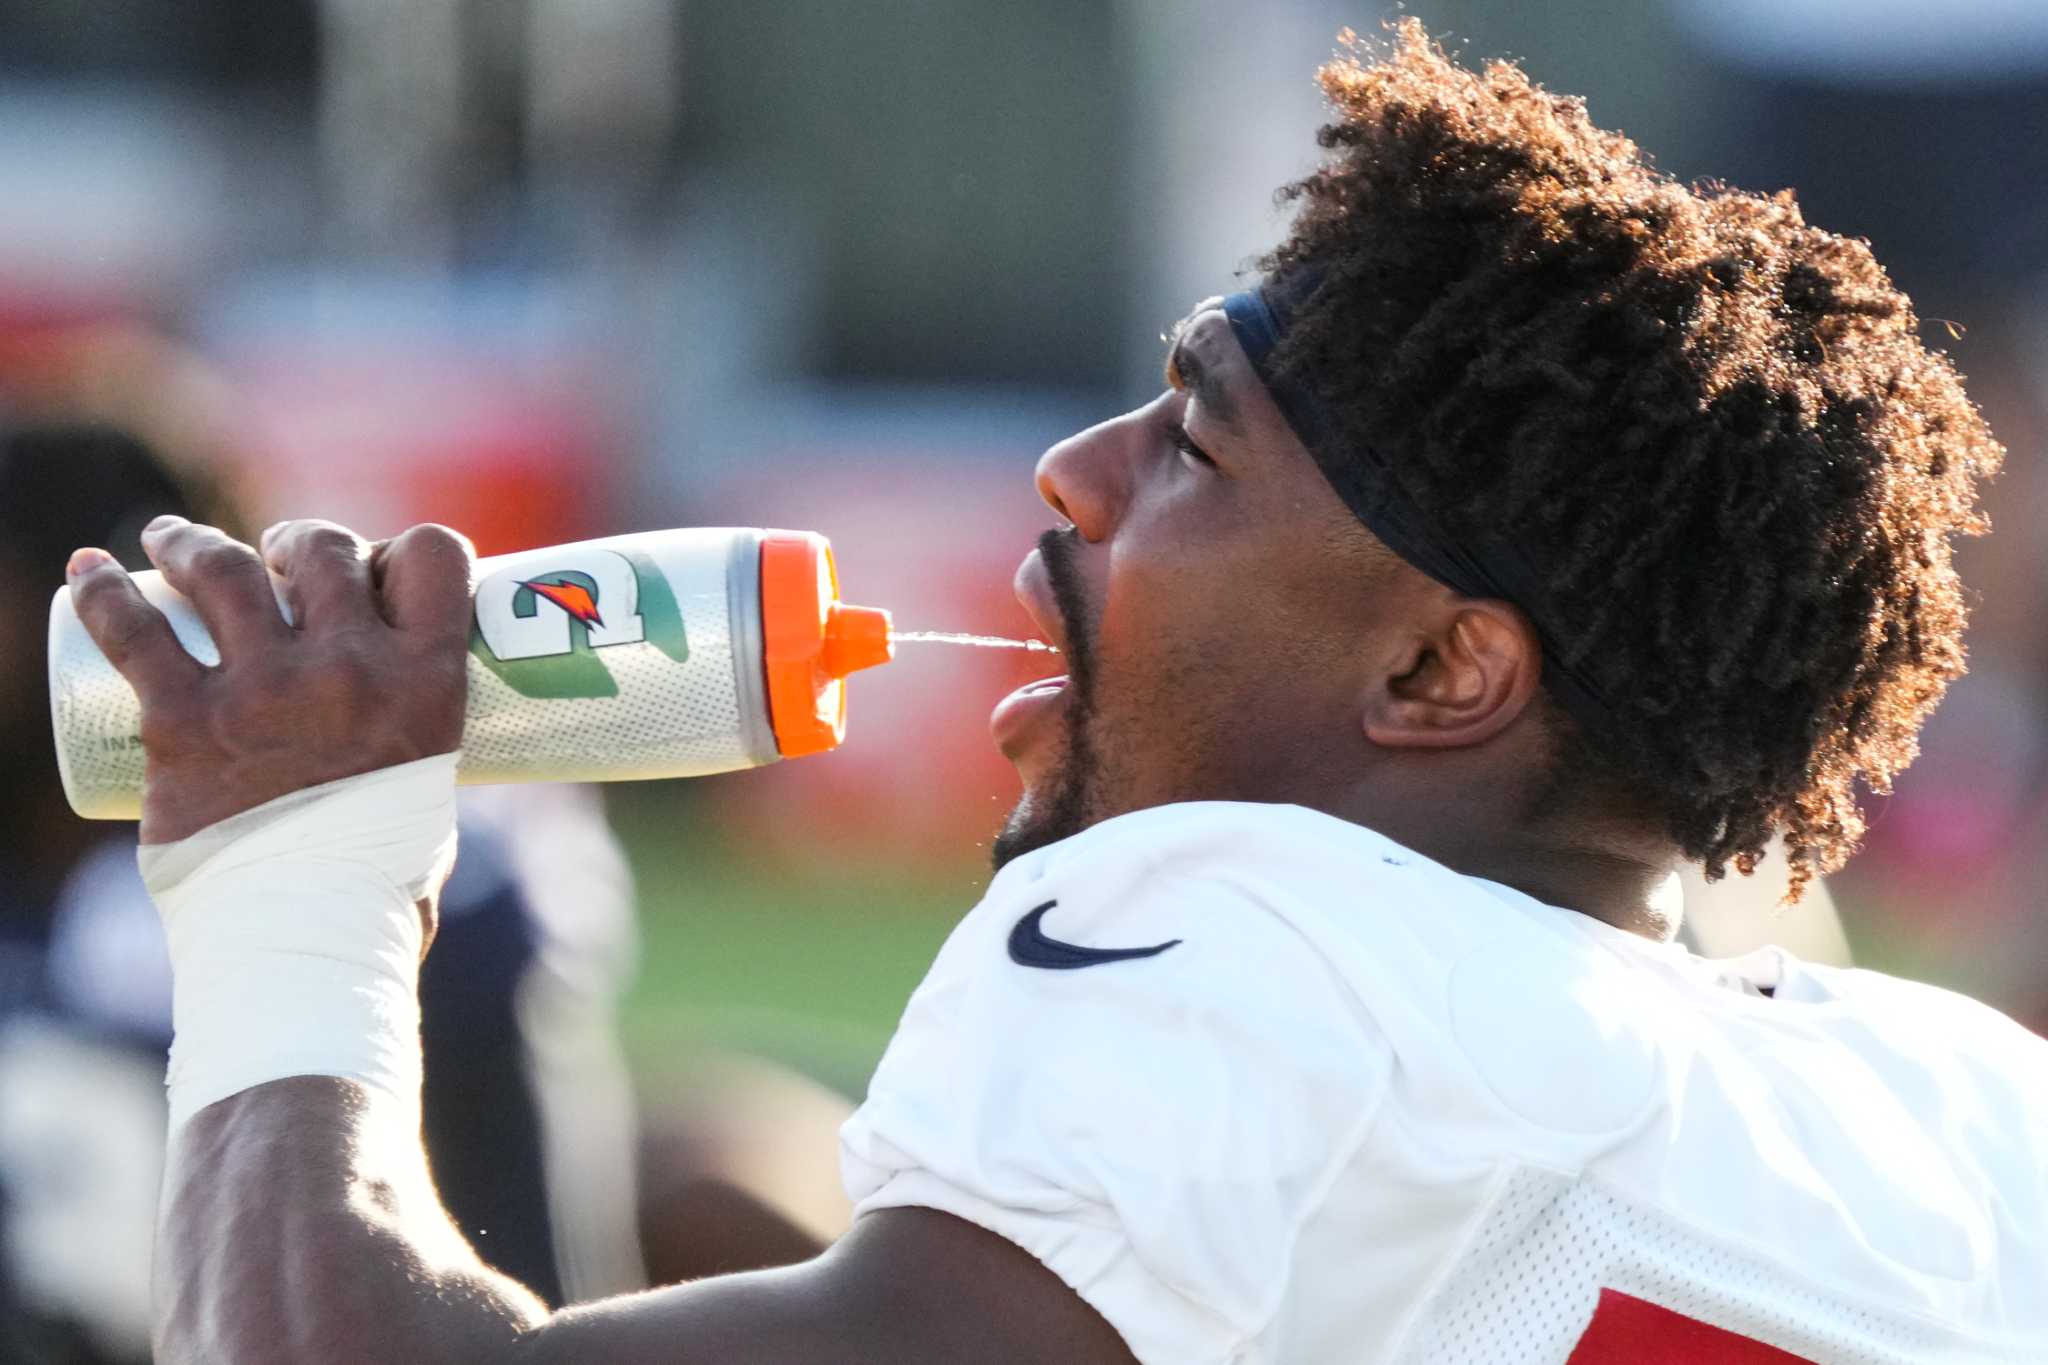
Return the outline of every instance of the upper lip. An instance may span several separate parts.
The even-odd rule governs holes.
[[[1041,554],[1035,547],[1023,560],[1016,573],[1013,585],[1016,597],[1044,639],[1065,654],[1067,650],[1063,619],[1053,596],[1048,572]]]

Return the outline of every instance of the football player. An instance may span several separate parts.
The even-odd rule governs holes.
[[[1919,724],[1963,665],[1964,599],[1950,557],[2002,452],[1866,246],[1806,225],[1791,199],[1681,186],[1508,64],[1460,70],[1409,19],[1388,48],[1327,67],[1327,163],[1293,189],[1293,229],[1249,287],[1199,306],[1174,335],[1159,397],[1047,452],[1037,488],[1061,519],[1019,571],[1018,592],[1070,670],[999,705],[992,728],[1024,781],[989,892],[945,944],[842,1139],[854,1228],[816,1261],[554,1313],[479,1262],[441,1213],[421,1155],[412,990],[452,842],[452,754],[461,734],[469,558],[459,537],[426,527],[374,547],[325,522],[274,527],[257,549],[176,518],[150,527],[150,556],[207,617],[224,662],[198,666],[112,562],[83,549],[70,565],[79,613],[143,698],[149,761],[143,863],[173,941],[179,1033],[158,1276],[164,1361],[1051,1362],[2039,1362],[2048,1344],[2048,1044],[1962,997],[1772,952],[1708,961],[1672,943],[1674,869],[1745,872],[1781,838],[1793,895],[1855,848],[1858,782],[1881,789],[1912,757]],[[299,628],[278,619],[265,568],[287,582]]]

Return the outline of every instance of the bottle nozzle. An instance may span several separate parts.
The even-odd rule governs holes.
[[[843,678],[853,672],[891,661],[894,656],[890,613],[884,609],[834,602],[828,608],[824,625],[822,663],[826,672],[836,678]]]

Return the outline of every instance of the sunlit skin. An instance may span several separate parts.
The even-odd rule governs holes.
[[[1541,654],[1529,622],[1511,605],[1463,598],[1389,554],[1339,501],[1254,376],[1221,311],[1205,307],[1178,333],[1165,391],[1150,404],[1063,441],[1038,463],[1038,492],[1068,522],[1019,571],[1020,595],[1074,670],[1072,688],[999,707],[994,727],[1025,785],[999,859],[1135,809],[1202,798],[1297,803],[1366,825],[1454,867],[1647,933],[1669,929],[1653,898],[1676,856],[1630,821],[1531,809],[1551,747],[1540,703]],[[930,1362],[986,1359],[1066,1365],[1126,1365],[1133,1357],[1106,1320],[1029,1253],[968,1221],[917,1207],[872,1212],[818,1259],[782,1270],[719,1278],[551,1315],[523,1288],[479,1263],[438,1207],[412,1112],[354,1081],[301,1075],[254,1086],[207,1108],[172,1136],[159,1234],[157,1359],[169,1362],[408,1360],[425,1365],[574,1361]],[[216,530],[165,517],[144,532],[144,546],[171,585],[191,599],[222,650],[219,668],[198,665],[119,567],[91,550],[73,557],[70,583],[82,623],[140,694],[148,767],[142,839],[171,842],[289,791],[453,749],[461,732],[473,552],[451,531],[423,526],[377,546],[326,522],[285,523],[252,550]],[[284,581],[296,625],[281,621],[270,576]]]

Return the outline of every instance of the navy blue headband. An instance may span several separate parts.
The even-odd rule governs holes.
[[[1499,537],[1452,539],[1407,495],[1379,452],[1344,441],[1331,408],[1304,386],[1278,374],[1270,361],[1287,325],[1286,300],[1261,287],[1227,296],[1222,305],[1238,342],[1278,408],[1340,498],[1371,532],[1411,565],[1465,596],[1506,601],[1520,608],[1532,622],[1544,649],[1544,682],[1558,702],[1584,726],[1604,730],[1613,715],[1597,686],[1558,649],[1547,623],[1548,596],[1543,577],[1514,543]]]

